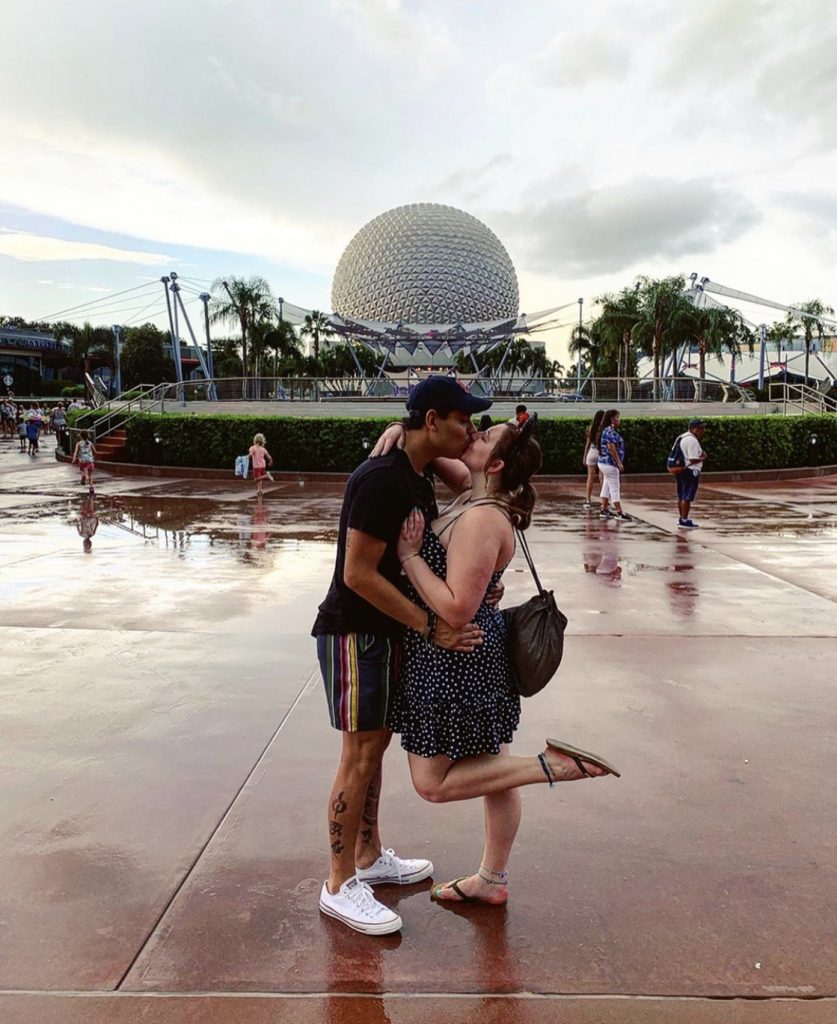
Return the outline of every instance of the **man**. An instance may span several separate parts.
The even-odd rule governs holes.
[[[707,456],[701,444],[705,428],[705,421],[698,419],[691,419],[688,431],[679,438],[680,446],[683,457],[683,472],[676,474],[676,481],[679,516],[678,527],[682,529],[695,529],[699,526],[690,519],[690,508],[696,496],[702,466]]]
[[[416,386],[407,402],[408,416],[404,446],[359,466],[348,480],[341,512],[335,573],[313,628],[333,727],[342,731],[342,756],[328,803],[328,826],[332,868],[320,894],[320,910],[359,931],[380,936],[401,929],[401,918],[374,898],[370,885],[386,882],[410,884],[431,876],[434,867],[429,860],[402,860],[391,850],[382,850],[378,822],[383,756],[392,735],[387,728],[390,694],[397,683],[398,637],[404,625],[443,647],[468,652],[481,642],[481,630],[472,624],[456,631],[409,600],[402,591],[403,579],[395,548],[402,523],[414,506],[422,510],[428,522],[437,515],[433,486],[425,472],[435,458],[460,458],[475,432],[470,417],[490,407],[491,401],[470,395],[452,378],[430,376]]]
[[[522,427],[525,422],[530,418],[526,404],[517,404],[515,411],[515,416],[509,419],[508,423],[513,426]]]

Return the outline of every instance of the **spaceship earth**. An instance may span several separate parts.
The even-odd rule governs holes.
[[[478,219],[459,209],[435,203],[416,203],[388,210],[371,220],[354,236],[341,256],[332,282],[332,309],[342,317],[409,324],[432,324],[480,323],[518,316],[518,281],[511,259],[497,236]]]

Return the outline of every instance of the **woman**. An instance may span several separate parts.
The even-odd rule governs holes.
[[[621,418],[618,409],[607,410],[602,419],[597,443],[598,453],[598,468],[602,477],[600,518],[607,519],[612,518],[623,521],[631,521],[633,517],[624,512],[621,506],[621,475],[624,471],[625,443],[618,431]],[[608,504],[612,502],[615,512],[611,511]]]
[[[487,591],[499,581],[515,550],[514,527],[527,528],[536,496],[529,479],[541,466],[541,451],[533,435],[534,417],[520,428],[504,423],[476,433],[460,462],[438,459],[433,468],[461,495],[429,525],[415,511],[405,522],[397,550],[415,600],[452,625],[475,621],[484,631],[484,643],[469,654],[444,651],[407,629],[403,645],[402,689],[395,699],[390,727],[401,734],[415,788],[422,797],[435,803],[484,797],[486,840],[480,870],[432,888],[434,901],[504,904],[508,896],[508,863],[521,816],[520,786],[619,774],[604,759],[551,739],[537,756],[512,757],[507,749],[520,717],[520,700],[513,688],[507,654],[505,621],[500,611],[486,601]]]
[[[583,456],[583,464],[587,469],[586,498],[583,507],[587,509],[592,509],[592,492],[596,477],[599,458],[599,453],[597,445],[600,426],[604,414],[604,410],[597,410],[592,421],[585,434],[585,444]]]

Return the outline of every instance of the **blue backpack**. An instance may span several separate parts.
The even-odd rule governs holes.
[[[668,472],[675,475],[683,472],[685,468],[685,457],[682,451],[681,444],[681,440],[684,435],[680,435],[676,439],[668,456],[666,466]]]

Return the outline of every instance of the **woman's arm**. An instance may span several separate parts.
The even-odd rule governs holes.
[[[454,531],[447,552],[447,572],[445,581],[438,577],[418,554],[424,529],[424,521],[421,513],[413,512],[406,520],[399,539],[398,552],[404,571],[424,601],[440,617],[456,628],[469,623],[482,602],[502,549],[507,539],[509,524],[503,513],[489,506],[468,511],[468,523],[452,527]]]
[[[433,461],[430,465],[431,470],[456,494],[462,494],[470,485],[470,474],[461,461],[457,459],[440,458]],[[380,436],[370,452],[369,459],[388,454],[395,447],[403,448],[406,431],[402,423],[390,423]]]
[[[615,464],[620,471],[624,469],[623,464],[619,456],[618,450],[614,442],[609,442],[607,446],[612,458],[613,458]]]
[[[464,464],[459,459],[437,458],[430,465],[433,472],[456,494],[461,494],[471,487],[471,476]]]

